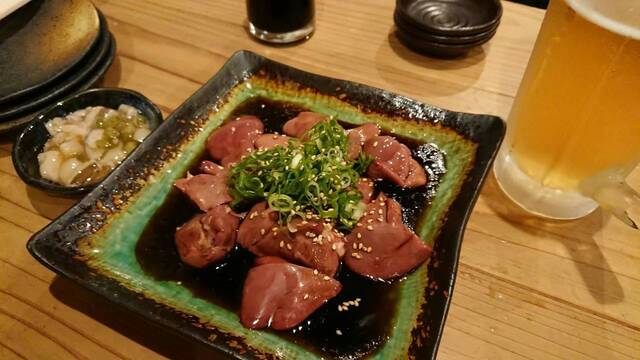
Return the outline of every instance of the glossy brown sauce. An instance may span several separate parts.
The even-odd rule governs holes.
[[[299,326],[289,331],[275,333],[324,357],[347,359],[358,358],[373,351],[388,338],[397,298],[397,283],[377,282],[355,274],[343,267],[339,271],[337,278],[343,286],[341,293],[319,309]],[[174,243],[174,230],[199,212],[186,196],[174,189],[146,227],[138,242],[136,250],[137,259],[145,272],[159,281],[178,281],[196,296],[238,313],[242,298],[242,287],[247,273],[253,264],[254,256],[240,247],[236,247],[223,262],[205,269],[194,269],[181,262]],[[237,108],[233,115],[255,115],[265,123],[265,132],[279,132],[284,122],[294,117],[304,109],[285,103],[278,103],[259,98],[249,100]],[[405,222],[412,228],[420,211],[423,207],[436,181],[432,181],[426,187],[410,190],[402,190],[398,187],[387,183],[377,183],[376,188],[397,200],[402,205]],[[418,145],[399,139],[409,146],[418,160],[428,167],[427,173],[434,173],[432,149],[427,149],[431,158],[420,159],[420,151],[425,149]],[[359,307],[350,306],[349,311],[338,311],[338,305],[357,298],[361,299]]]

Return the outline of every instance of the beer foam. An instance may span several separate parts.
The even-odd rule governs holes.
[[[640,40],[640,2],[636,0],[564,0],[570,7],[583,17],[592,22],[610,31],[620,35],[638,40]]]

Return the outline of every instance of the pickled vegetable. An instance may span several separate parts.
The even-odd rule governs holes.
[[[40,173],[43,178],[63,185],[72,186],[82,185],[99,181],[124,160],[124,158],[138,146],[150,132],[148,121],[137,109],[128,105],[122,104],[117,110],[101,107],[90,107],[76,111],[63,117],[57,117],[47,122],[45,126],[51,137],[46,143],[38,159],[40,167]]]

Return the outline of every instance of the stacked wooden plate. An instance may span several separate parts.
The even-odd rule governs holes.
[[[22,126],[29,122],[34,114],[68,96],[91,87],[99,81],[111,64],[115,55],[115,42],[107,27],[107,21],[88,0],[33,0],[0,21],[0,132],[5,132]]]
[[[397,37],[404,45],[415,51],[437,57],[457,57],[465,54],[470,50],[487,42],[495,35],[502,13],[502,8],[499,0],[397,0],[394,16]]]

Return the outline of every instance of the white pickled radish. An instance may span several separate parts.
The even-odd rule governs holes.
[[[104,119],[107,119],[117,115],[118,113],[118,111],[111,109],[107,109],[104,115]]]
[[[136,141],[141,142],[149,135],[150,131],[148,128],[139,128],[134,132],[133,137]]]
[[[61,163],[63,158],[61,153],[58,151],[48,151],[41,153],[37,156],[39,164],[40,174],[44,179],[49,180],[55,182],[59,182],[59,171]]]
[[[49,134],[53,136],[61,132],[62,130],[61,128],[64,123],[63,119],[59,117],[57,117],[45,123],[45,127],[49,133]]]
[[[89,146],[85,147],[85,151],[88,159],[94,161],[96,161],[100,159],[105,152],[105,150],[101,148],[96,148],[88,147]]]
[[[87,112],[85,117],[84,118],[84,125],[88,128],[93,128],[93,127],[97,120],[98,116],[101,112],[102,111],[102,107],[91,107]]]
[[[72,181],[80,172],[86,164],[80,161],[76,158],[69,158],[60,165],[59,176],[59,181],[65,185],[70,185]]]
[[[56,134],[52,137],[50,139],[47,143],[47,145],[51,144],[52,145],[56,145],[58,146],[67,141],[68,141],[68,137],[66,133],[61,132]]]
[[[59,148],[62,153],[66,157],[74,157],[80,155],[84,152],[84,148],[82,144],[77,140],[71,140],[60,144]]]
[[[97,141],[103,138],[104,130],[102,129],[94,129],[89,132],[85,139],[85,143],[88,147],[96,149],[97,147]]]
[[[84,117],[87,113],[88,109],[90,109],[93,107],[89,107],[87,108],[78,110],[67,116],[73,116],[79,118],[80,118]]]
[[[124,113],[126,117],[128,117],[130,118],[135,116],[140,113],[139,112],[136,108],[129,105],[123,104],[121,104],[118,109],[118,111]]]
[[[126,153],[119,145],[118,147],[108,150],[99,161],[99,164],[103,166],[111,167],[120,163],[126,157]]]
[[[61,131],[62,131],[68,134],[72,134],[83,137],[87,135],[89,129],[81,124],[72,123],[70,124],[65,124],[61,126]]]

